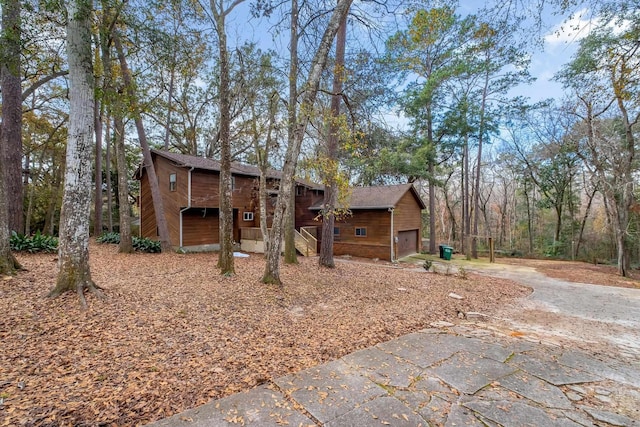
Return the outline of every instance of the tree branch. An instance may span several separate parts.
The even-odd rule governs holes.
[[[59,71],[45,77],[37,81],[24,91],[22,95],[22,101],[24,101],[35,92],[38,88],[52,80],[62,76],[68,75],[68,70],[64,71]]]

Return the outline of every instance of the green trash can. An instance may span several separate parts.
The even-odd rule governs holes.
[[[452,255],[453,251],[453,248],[449,246],[444,246],[443,249],[443,256],[444,260],[451,260]]]

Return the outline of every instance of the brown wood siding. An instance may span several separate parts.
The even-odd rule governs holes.
[[[362,244],[386,245],[388,247],[390,244],[390,213],[386,210],[354,210],[352,216],[340,221],[336,221],[336,225],[340,230],[340,234],[336,236],[334,240],[338,242],[346,242]],[[360,237],[355,235],[355,229],[362,227],[366,228],[366,237]]]
[[[219,175],[217,172],[200,170],[194,170],[192,173],[191,189],[192,195],[191,206],[198,207],[219,207]]]
[[[339,228],[340,233],[334,237],[334,254],[338,256],[341,255],[348,255],[369,258],[377,258],[385,260],[390,260],[390,241],[391,237],[390,232],[390,213],[386,210],[354,210],[352,216],[343,220],[336,222],[335,226]],[[355,228],[366,228],[366,237],[361,237],[355,235]]]
[[[190,246],[212,244],[219,243],[219,218],[217,209],[208,209],[193,209],[183,212],[183,246]]]
[[[154,164],[163,201],[163,206],[171,240],[172,246],[179,246],[179,233],[180,219],[179,212],[181,207],[187,205],[188,174],[188,170],[177,166],[168,160],[161,157],[156,156],[154,160]],[[170,191],[169,177],[171,173],[176,173],[176,191]]]
[[[320,226],[320,222],[314,219],[318,215],[318,211],[309,210],[309,207],[313,206],[324,200],[324,193],[318,190],[314,190],[303,186],[297,186],[297,187],[301,193],[295,197],[295,225],[296,229],[307,226]]]
[[[196,170],[192,172],[192,202],[191,206],[198,207],[219,207],[219,176],[218,172],[210,171]],[[258,210],[258,179],[254,177],[240,176],[234,175],[234,184],[232,207],[244,211],[250,211],[256,213]]]
[[[150,188],[147,174],[145,173],[141,179],[140,190],[140,232],[141,236],[155,240],[157,240],[157,227],[155,217],[155,211],[153,206]]]
[[[232,203],[234,208],[244,211],[257,212],[259,209],[259,178],[255,177],[241,176],[235,176],[235,184],[233,192],[233,198]]]
[[[398,231],[408,230],[412,230],[416,229],[421,230],[421,212],[420,205],[411,191],[407,191],[397,204],[394,210],[394,233],[396,236]]]
[[[339,256],[344,255],[348,255],[372,259],[376,258],[382,260],[390,261],[390,252],[389,245],[379,245],[344,242],[334,242],[334,255]]]

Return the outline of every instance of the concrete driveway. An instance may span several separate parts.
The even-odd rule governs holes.
[[[533,268],[501,264],[489,264],[466,269],[480,274],[511,280],[533,288],[533,293],[514,306],[507,307],[493,319],[497,323],[512,327],[520,331],[536,333],[549,340],[559,340],[596,352],[616,352],[626,358],[640,360],[640,289],[621,288],[579,283],[573,283],[548,277]]]

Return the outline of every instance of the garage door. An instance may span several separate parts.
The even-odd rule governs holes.
[[[398,256],[401,257],[409,255],[418,252],[418,240],[419,230],[407,230],[398,232]]]

